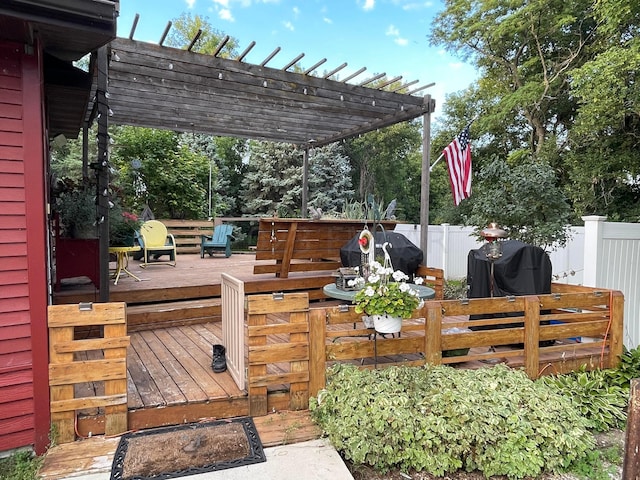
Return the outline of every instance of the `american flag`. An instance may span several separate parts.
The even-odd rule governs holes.
[[[449,176],[454,202],[456,206],[464,199],[470,197],[471,193],[471,152],[469,126],[467,126],[443,151],[448,167]]]

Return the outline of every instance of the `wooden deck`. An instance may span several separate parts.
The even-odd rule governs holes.
[[[179,254],[176,267],[158,264],[142,269],[137,261],[130,260],[129,270],[143,280],[139,282],[129,277],[121,278],[117,286],[110,285],[111,300],[127,302],[127,321],[131,344],[127,351],[128,427],[133,430],[196,421],[203,418],[227,418],[249,415],[250,409],[248,395],[244,389],[238,388],[228,372],[215,374],[211,368],[211,351],[213,343],[222,343],[222,333],[220,293],[221,274],[225,272],[245,281],[245,294],[279,292],[284,288],[309,290],[313,308],[335,306],[336,302],[323,298],[321,286],[334,280],[328,272],[296,272],[285,278],[276,278],[274,274],[254,274],[255,254],[234,254],[230,257]],[[374,342],[366,335],[356,336],[353,329],[346,338],[328,340],[339,355],[358,350],[358,363],[373,367]],[[63,280],[61,290],[55,294],[54,303],[97,302],[98,292],[87,279]],[[104,416],[98,411],[84,411],[78,416],[77,435],[83,437],[104,433]],[[567,368],[600,356],[601,349],[586,350],[584,344],[579,351],[568,345],[559,345],[552,355],[567,356]],[[289,392],[276,386],[269,386],[267,412],[290,411]],[[378,363],[409,362],[424,363],[424,355],[412,353],[399,356],[384,356],[392,343],[378,340]],[[521,353],[506,350],[488,355],[517,368],[523,366],[524,360]],[[465,369],[487,365],[477,360],[484,358],[485,349],[471,349],[469,362],[457,364]],[[286,371],[288,365],[270,364],[268,373],[277,375]],[[337,342],[359,342],[359,346],[340,346]],[[100,394],[99,387],[87,383],[86,388]],[[424,323],[414,326],[424,336]],[[459,323],[466,319],[454,317],[446,320]],[[410,340],[411,332],[403,332],[403,338]],[[553,362],[552,358],[543,357],[541,362]]]
[[[196,421],[202,418],[226,418],[248,415],[249,409],[246,391],[238,388],[228,372],[214,373],[211,368],[212,344],[222,343],[221,305],[220,296],[221,273],[228,273],[246,282],[246,293],[280,291],[279,286],[316,289],[315,298],[321,297],[321,286],[333,280],[326,274],[310,273],[297,273],[286,279],[277,279],[274,274],[253,274],[254,265],[271,261],[255,261],[255,253],[200,258],[200,254],[178,254],[175,268],[163,263],[142,268],[139,261],[130,259],[128,269],[142,281],[125,276],[121,277],[117,285],[109,284],[111,301],[127,303],[127,321],[131,344],[127,352],[127,377],[129,428],[138,429]],[[98,301],[99,293],[87,277],[62,280],[60,291],[54,293],[54,304],[61,304]],[[80,437],[105,433],[102,412],[94,409],[85,411],[78,417],[77,432]],[[278,411],[287,408],[285,403],[278,403],[278,394],[271,397],[275,403],[269,409]],[[101,385],[86,384],[78,388],[101,393]],[[91,336],[91,330],[80,334]]]

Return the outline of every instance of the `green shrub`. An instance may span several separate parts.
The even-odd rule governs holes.
[[[455,280],[451,279],[445,281],[443,294],[445,300],[452,300],[466,298],[467,296],[467,283],[466,278]]]
[[[615,369],[607,370],[608,382],[612,385],[618,386],[624,388],[629,389],[631,380],[635,378],[640,378],[640,347],[630,350],[625,348],[621,357],[619,366]]]
[[[601,370],[586,371],[582,370],[562,375],[542,377],[538,381],[558,389],[559,393],[565,395],[573,405],[584,417],[588,422],[588,428],[600,432],[608,431],[613,428],[619,428],[624,426],[626,419],[626,408],[629,390],[619,386],[610,384],[611,371]]]
[[[530,381],[523,372],[500,366],[475,370],[455,369],[447,366],[395,367],[378,370],[362,370],[350,365],[335,365],[328,370],[327,385],[311,402],[310,409],[314,418],[345,458],[356,464],[368,464],[381,471],[398,468],[404,471],[413,469],[440,476],[462,469],[469,471],[480,470],[487,476],[502,475],[515,479],[538,475],[544,471],[561,471],[585,457],[594,447],[594,439],[587,429],[587,422],[569,400],[544,383]]]
[[[0,480],[33,480],[37,479],[37,473],[42,461],[41,457],[35,457],[31,451],[20,451],[8,457],[0,459]]]

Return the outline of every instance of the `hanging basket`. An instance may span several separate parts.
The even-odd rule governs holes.
[[[384,314],[386,315],[372,315],[375,330],[380,333],[397,333],[401,331],[402,321],[402,317],[392,316]]]

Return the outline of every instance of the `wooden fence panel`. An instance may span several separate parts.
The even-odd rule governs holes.
[[[310,352],[308,309],[309,301],[307,293],[293,293],[291,294],[256,295],[247,296],[248,330],[248,379],[249,413],[253,416],[267,415],[267,397],[268,387],[283,384],[289,384],[290,410],[308,409],[310,370],[309,362]],[[269,372],[268,365],[285,365],[278,373]]]
[[[50,363],[49,368],[49,380],[51,396],[51,413],[52,423],[57,431],[57,442],[62,443],[75,441],[75,421],[78,409],[103,407],[105,411],[105,434],[112,435],[121,434],[127,430],[127,374],[126,353],[130,338],[126,334],[126,303],[104,303],[102,304],[58,305],[48,307],[49,346]],[[74,386],[88,382],[104,382],[104,396],[75,397]],[[75,339],[75,327],[99,326],[102,332],[102,338],[92,339]],[[97,350],[102,358],[92,360],[79,360],[76,355]]]

